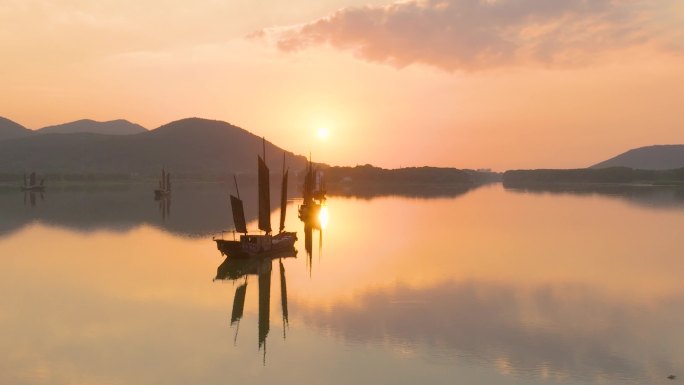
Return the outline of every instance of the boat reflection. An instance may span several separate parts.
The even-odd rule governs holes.
[[[274,260],[278,259],[280,273],[281,301],[283,324],[283,338],[285,338],[288,324],[287,288],[285,274],[285,269],[282,259],[289,258],[296,258],[296,250],[275,257],[253,258],[235,258],[227,257],[217,269],[217,274],[215,280],[229,280],[234,282],[241,281],[235,291],[231,316],[231,327],[235,325],[235,332],[234,343],[237,343],[240,321],[243,317],[248,283],[250,275],[256,275],[258,279],[258,347],[260,351],[263,347],[263,361],[265,365],[266,355],[266,342],[270,327],[270,302],[271,286],[272,264]]]
[[[634,185],[610,184],[559,184],[547,183],[525,184],[518,184],[502,183],[503,187],[508,191],[521,194],[535,194],[539,195],[543,194],[562,195],[585,196],[599,196],[622,200],[628,203],[636,206],[667,210],[684,208],[684,188],[680,186]]]
[[[157,202],[158,208],[159,213],[160,213],[162,218],[162,222],[166,222],[167,218],[170,217],[171,211],[171,199],[170,195],[164,195],[166,196],[159,197],[155,197],[155,201]]]
[[[37,180],[36,173],[32,172],[28,178],[24,173],[23,183],[21,186],[21,190],[27,192],[41,192],[45,191],[44,179],[41,178],[39,184]]]
[[[24,191],[24,206],[29,206],[33,208],[36,207],[37,199],[38,195],[40,197],[40,201],[44,201],[44,196],[43,192],[28,191]]]
[[[304,179],[302,202],[298,209],[299,217],[304,223],[317,220],[322,209],[325,205],[326,197],[326,189],[322,171],[315,167],[310,159]]]
[[[323,204],[317,212],[315,216],[304,221],[304,240],[307,257],[307,266],[309,270],[309,274],[311,277],[313,261],[313,234],[314,230],[318,230],[318,252],[319,262],[322,255],[323,235],[323,230],[327,227],[329,219],[329,208]]]

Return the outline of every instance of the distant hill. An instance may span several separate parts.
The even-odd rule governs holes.
[[[156,175],[163,166],[175,176],[228,176],[234,173],[243,174],[256,174],[256,155],[262,153],[262,139],[245,130],[225,122],[195,118],[189,118],[170,123],[153,130],[131,135],[109,135],[86,133],[33,135],[26,137],[0,141],[0,173],[22,173],[31,169],[43,174],[119,174]],[[266,141],[267,162],[273,173],[280,172],[284,150]],[[306,158],[288,153],[288,166],[296,172],[306,166]]]
[[[92,133],[112,135],[128,135],[148,132],[145,128],[137,124],[121,119],[103,122],[100,122],[88,119],[83,119],[72,122],[45,127],[35,131],[41,134],[59,134],[82,133]]]
[[[17,123],[6,118],[0,117],[0,140],[14,138],[23,137],[32,134],[32,131]]]
[[[664,170],[675,169],[684,167],[684,145],[655,145],[633,149],[610,159],[591,166],[594,169],[614,167],[626,167],[635,169],[650,170]]]

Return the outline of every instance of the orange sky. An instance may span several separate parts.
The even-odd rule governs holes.
[[[684,142],[681,107],[684,96],[684,4],[675,0],[655,2],[642,0],[593,1],[489,0],[327,1],[236,1],[126,0],[85,1],[5,0],[0,5],[0,115],[32,128],[84,118],[103,120],[124,118],[151,128],[179,118],[196,116],[229,121],[300,154],[313,149],[315,160],[336,164],[371,163],[386,167],[424,165],[478,168],[584,167],[636,146]],[[325,143],[315,139],[315,131],[326,126],[332,134]]]

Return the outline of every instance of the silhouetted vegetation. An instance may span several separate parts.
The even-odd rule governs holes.
[[[384,169],[370,165],[351,167],[335,167],[323,166],[328,193],[332,195],[371,198],[381,196],[399,196],[433,198],[458,196],[482,184],[500,181],[501,174],[485,171],[466,170],[451,168],[421,167],[413,167],[397,169]]]
[[[533,184],[566,183],[616,183],[627,184],[634,183],[657,184],[684,184],[684,168],[669,170],[645,170],[633,169],[625,167],[611,167],[613,168],[593,169],[577,169],[555,170],[551,169],[529,170],[514,170],[506,171],[503,175],[503,182],[505,186],[521,186]]]

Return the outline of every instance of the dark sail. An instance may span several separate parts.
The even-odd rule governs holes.
[[[234,223],[236,231],[242,233],[247,233],[245,217],[243,204],[242,200],[232,195],[230,197]]]
[[[281,192],[281,203],[280,220],[280,224],[279,231],[282,232],[285,227],[286,210],[287,200],[287,187],[289,170],[288,172],[287,170],[283,176]]]
[[[313,197],[313,171],[310,164],[309,165],[305,178],[304,182],[303,201],[304,204],[308,204],[312,201]]]
[[[33,172],[30,174],[29,185],[31,186],[35,186],[36,184],[36,177],[35,172]]]
[[[165,189],[169,191],[170,191],[171,187],[170,173],[166,173],[166,184]]]
[[[270,212],[270,199],[269,176],[269,170],[264,161],[261,157],[258,157],[258,179],[259,183],[258,187],[259,203],[259,228],[267,233],[271,233]]]

